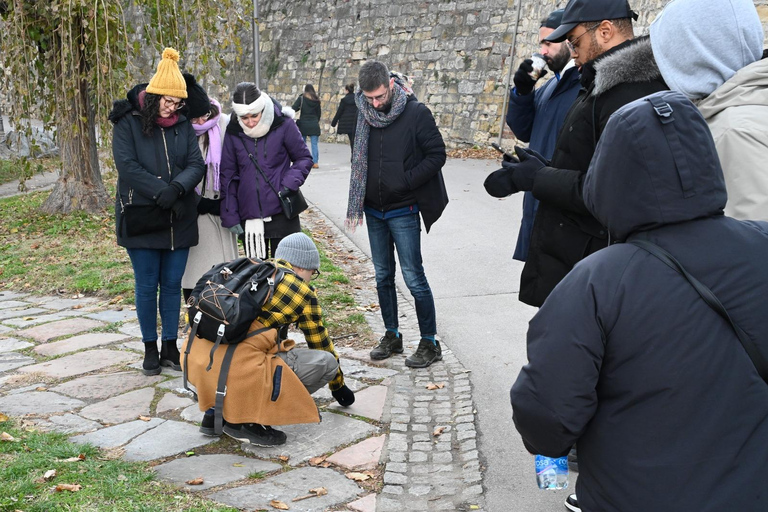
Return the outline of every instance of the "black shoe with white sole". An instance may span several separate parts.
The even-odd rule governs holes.
[[[268,447],[281,445],[285,443],[287,438],[286,434],[269,426],[266,426],[254,423],[239,424],[225,423],[223,429],[224,433],[236,440],[257,446]]]
[[[575,493],[568,496],[565,501],[564,505],[566,509],[572,512],[581,512],[581,508],[579,507],[577,499],[577,495]]]
[[[214,424],[214,414],[204,414],[199,431],[203,434],[207,436],[216,437],[220,437],[215,433]]]

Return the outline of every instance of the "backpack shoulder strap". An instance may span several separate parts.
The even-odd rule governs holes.
[[[752,361],[762,379],[768,384],[768,362],[764,359],[751,339],[732,319],[723,305],[710,289],[686,271],[682,264],[667,251],[661,247],[646,240],[631,240],[630,243],[647,251],[684,277],[707,304],[730,324],[736,333],[743,347]]]

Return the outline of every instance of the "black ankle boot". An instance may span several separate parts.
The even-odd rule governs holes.
[[[174,370],[181,371],[180,360],[180,354],[177,347],[177,339],[171,340],[163,340],[162,343],[159,364],[161,366],[169,367]]]
[[[160,363],[160,359],[157,346],[157,341],[151,342],[144,342],[145,354],[142,369],[143,373],[148,376],[160,374],[161,370]]]

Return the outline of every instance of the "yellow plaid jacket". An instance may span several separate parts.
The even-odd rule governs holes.
[[[327,351],[334,355],[338,361],[339,357],[335,350],[333,343],[323,323],[322,312],[315,289],[311,285],[292,273],[286,273],[280,283],[276,286],[275,291],[271,299],[263,309],[258,319],[265,327],[276,327],[296,323],[298,327],[304,334],[309,348]],[[329,384],[330,389],[334,391],[344,386],[344,378],[340,366],[335,377]],[[292,269],[291,264],[283,260],[277,260],[278,265],[288,269]]]

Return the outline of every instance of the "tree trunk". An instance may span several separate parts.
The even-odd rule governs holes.
[[[109,199],[102,181],[98,159],[94,109],[90,97],[87,76],[87,56],[80,51],[78,64],[75,68],[78,76],[72,77],[67,66],[60,67],[64,77],[72,78],[78,90],[68,98],[65,88],[59,88],[56,112],[57,138],[62,164],[60,176],[52,192],[41,207],[42,211],[49,213],[68,213],[78,210],[84,210],[90,212],[99,212],[108,206]]]

